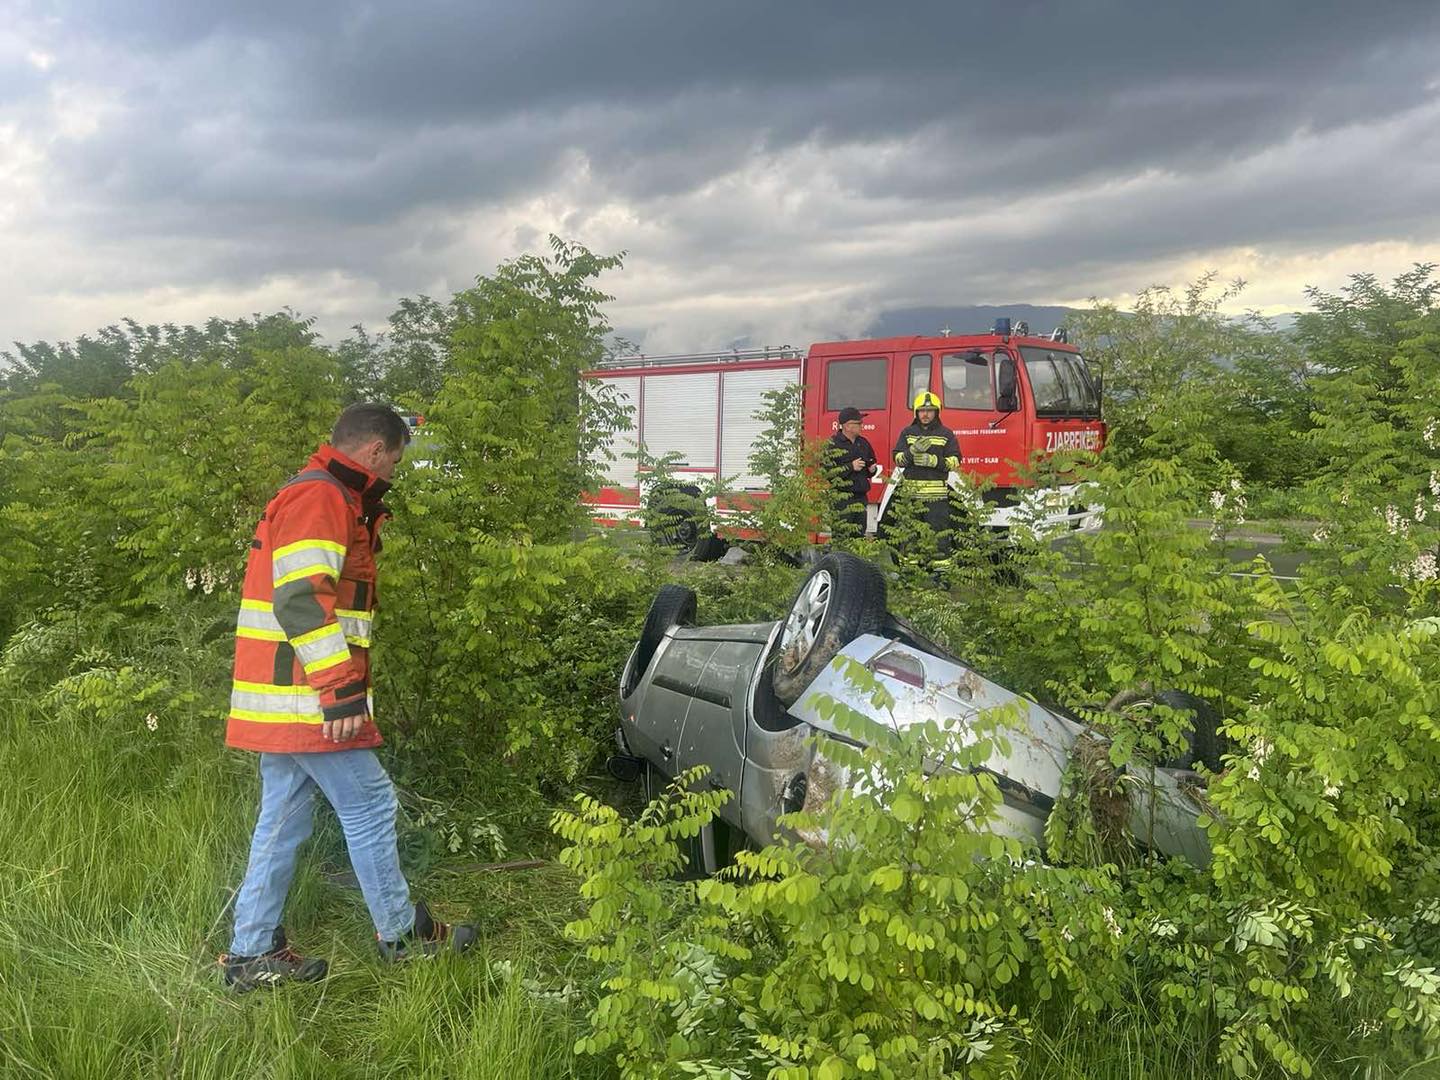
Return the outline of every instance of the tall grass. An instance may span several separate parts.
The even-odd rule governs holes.
[[[452,876],[437,901],[451,914],[475,914],[488,936],[475,956],[394,969],[378,964],[363,903],[355,892],[324,883],[312,864],[301,869],[286,914],[294,943],[331,959],[333,976],[322,983],[235,998],[220,987],[215,958],[228,941],[228,902],[243,870],[257,787],[248,756],[191,746],[193,759],[155,770],[142,752],[119,746],[103,726],[43,720],[25,703],[0,705],[0,1074],[39,1077],[561,1077],[596,1074],[593,1066],[571,1060],[574,1019],[568,1008],[532,994],[520,981],[536,948],[525,927],[497,927],[487,917],[489,891],[503,911],[507,883],[478,883]]]

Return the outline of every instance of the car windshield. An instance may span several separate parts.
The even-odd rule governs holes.
[[[1028,374],[1037,416],[1064,417],[1091,419],[1099,417],[1100,411],[1098,395],[1083,357],[1076,353],[1023,345],[1020,350]]]

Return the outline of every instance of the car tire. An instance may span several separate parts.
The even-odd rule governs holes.
[[[773,691],[783,705],[793,705],[844,646],[863,634],[879,632],[886,615],[886,583],[877,569],[864,559],[846,552],[829,552],[819,559],[793,598],[776,643],[770,674]]]
[[[690,552],[688,557],[691,562],[711,562],[716,561],[723,557],[729,549],[729,544],[722,538],[711,534],[700,537]]]
[[[1196,695],[1175,689],[1168,689],[1152,694],[1143,690],[1124,692],[1110,702],[1108,708],[1113,711],[1126,706],[1149,701],[1191,714],[1186,735],[1186,745],[1171,756],[1156,763],[1163,769],[1193,770],[1198,763],[1211,772],[1219,772],[1222,767],[1221,756],[1228,748],[1219,731],[1221,720],[1218,712],[1210,702]]]
[[[622,692],[622,697],[627,697],[634,692],[666,634],[674,626],[693,625],[697,608],[695,591],[677,584],[665,584],[659,589],[648,610],[638,643],[627,666]]]
[[[1196,695],[1177,690],[1166,690],[1156,695],[1157,701],[1173,709],[1191,712],[1187,737],[1187,746],[1164,764],[1166,768],[1193,769],[1198,763],[1213,773],[1218,773],[1222,768],[1221,756],[1227,748],[1219,731],[1221,720],[1219,713],[1210,702]]]

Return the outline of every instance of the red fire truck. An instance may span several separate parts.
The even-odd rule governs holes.
[[[828,438],[836,429],[839,410],[852,406],[863,412],[862,430],[889,475],[895,439],[913,418],[911,403],[921,391],[932,390],[942,399],[941,421],[956,432],[966,472],[993,477],[991,526],[1006,527],[1026,493],[1020,487],[1016,466],[1059,449],[1099,450],[1105,437],[1099,385],[1079,351],[1065,342],[1063,330],[1048,337],[1030,335],[1022,322],[1014,331],[1002,318],[990,334],[906,337],[815,343],[805,352],[788,347],[663,356],[636,355],[616,358],[586,376],[607,381],[632,415],[634,428],[612,440],[604,487],[586,501],[594,515],[602,520],[638,522],[645,484],[632,456],[638,442],[652,458],[674,453],[677,480],[723,481],[727,490],[763,495],[764,479],[753,474],[748,457],[765,424],[758,417],[764,392],[802,383],[806,438]],[[1083,505],[1070,487],[1047,491],[1050,514],[1074,529],[1098,525],[1096,509]],[[870,491],[870,528],[885,486],[877,479]]]

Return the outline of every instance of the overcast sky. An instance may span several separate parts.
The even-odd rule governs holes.
[[[401,295],[446,295],[555,232],[628,259],[604,284],[617,296],[610,318],[655,349],[708,347],[742,335],[770,343],[861,331],[881,310],[923,305],[1121,300],[1149,282],[1181,283],[1208,268],[1249,279],[1246,305],[1277,312],[1302,307],[1304,286],[1338,287],[1355,270],[1390,275],[1440,255],[1440,3],[1251,0],[1194,4],[1091,2],[709,2],[407,0],[404,4],[197,0],[0,3],[0,341],[67,338],[116,320],[191,321],[289,306],[313,316],[332,339],[357,321],[378,329]]]

